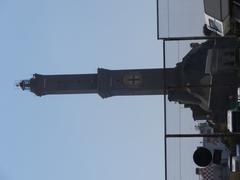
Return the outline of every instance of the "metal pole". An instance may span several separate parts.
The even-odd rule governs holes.
[[[157,39],[159,39],[159,10],[158,6],[159,8],[159,4],[158,0],[156,0],[157,16],[156,20],[157,18]]]
[[[166,52],[165,45],[165,40],[163,40],[163,71],[164,87],[164,152],[165,174],[165,180],[169,179],[168,178],[167,173],[167,140],[166,138],[167,130],[166,115],[167,117],[166,108],[166,93],[167,95],[166,86],[166,70],[165,72],[166,66],[166,54],[165,50]]]
[[[188,40],[201,40],[216,39],[234,39],[239,37],[235,36],[223,36],[225,37],[219,36],[190,36],[188,37],[159,37],[158,40],[173,41]]]
[[[217,133],[213,134],[166,134],[166,138],[187,138],[202,137],[215,137],[215,138],[219,137],[223,138],[221,137],[240,137],[240,133]]]

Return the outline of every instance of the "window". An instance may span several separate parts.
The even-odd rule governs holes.
[[[218,32],[222,33],[222,31],[221,24],[211,19],[209,19],[209,26],[214,30]]]
[[[128,74],[124,75],[123,79],[123,83],[127,86],[133,88],[139,87],[142,83],[142,77],[140,73],[138,72],[132,72],[130,73],[126,73]]]

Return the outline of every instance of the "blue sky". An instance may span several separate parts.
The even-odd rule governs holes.
[[[156,1],[138,0],[123,0],[119,1],[107,0],[98,1],[64,0],[43,0],[39,1],[27,0],[1,0],[0,5],[0,46],[1,50],[0,57],[2,63],[0,67],[1,91],[0,107],[1,111],[0,126],[0,180],[82,180],[144,180],[148,179],[155,180],[163,179],[164,175],[163,146],[163,100],[161,96],[142,96],[114,97],[102,100],[98,95],[62,95],[39,97],[27,92],[22,92],[14,86],[16,81],[31,78],[33,73],[50,74],[96,73],[98,67],[113,69],[153,68],[162,67],[162,43],[156,39]],[[170,35],[178,35],[183,32],[195,35],[201,33],[202,21],[195,20],[202,17],[201,1],[197,4],[186,4],[187,0],[180,1],[171,0]],[[169,126],[178,126],[175,120],[182,108],[172,103],[168,105],[170,118]],[[167,64],[173,66],[178,60],[176,44],[169,43],[167,52],[169,58]],[[191,115],[181,112],[181,119],[186,123],[181,127],[190,131],[193,129]],[[188,42],[180,46],[180,59],[189,49]],[[188,164],[192,167],[192,163],[184,163],[183,169],[188,170]],[[192,16],[188,16],[182,9],[189,9]],[[188,152],[182,144],[183,150],[191,154],[191,147]],[[178,172],[170,177],[179,178]],[[185,175],[192,180],[192,176]],[[183,11],[183,18],[180,16]],[[180,20],[184,20],[183,25]]]
[[[158,96],[118,97],[103,100],[96,95],[70,95],[48,96],[39,98],[30,93],[19,91],[13,84],[18,80],[30,78],[33,73],[51,74],[74,73],[95,73],[98,67],[113,69],[136,68],[152,68],[161,67],[161,42],[156,40],[156,22],[155,1],[137,0],[124,0],[120,1],[104,0],[100,1],[60,0],[44,0],[40,1],[26,0],[19,1],[15,0],[1,0],[0,5],[0,46],[1,50],[0,57],[2,64],[0,68],[1,77],[1,96],[0,107],[1,111],[0,126],[0,180],[77,180],[81,179],[88,180],[131,180],[160,179],[164,178],[163,167],[163,108],[162,97]]]

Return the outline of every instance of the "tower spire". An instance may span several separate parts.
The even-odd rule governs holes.
[[[207,119],[211,119],[215,122],[223,122],[226,118],[229,105],[237,96],[237,90],[240,85],[240,81],[239,74],[240,70],[239,65],[239,39],[227,39],[223,40],[209,40],[192,48],[174,68],[158,69],[140,69],[118,70],[109,70],[100,68],[96,74],[59,75],[44,75],[36,74],[29,80],[23,80],[18,85],[24,90],[29,90],[39,96],[51,94],[70,94],[97,93],[103,98],[114,96],[127,95],[159,95],[167,93],[169,101],[174,101],[184,105],[184,107],[191,108],[194,120]]]
[[[22,80],[19,84],[22,90],[29,90],[38,96],[41,96],[51,94],[80,94],[97,93],[103,98],[114,96],[123,95],[158,95],[163,94],[164,88],[163,73],[166,72],[167,82],[167,86],[175,86],[176,82],[177,82],[175,78],[177,77],[174,68],[170,68],[165,70],[161,69],[142,69],[120,70],[110,70],[99,68],[97,74],[83,74],[61,75],[46,75],[34,74],[30,80]]]

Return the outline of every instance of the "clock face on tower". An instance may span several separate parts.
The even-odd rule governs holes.
[[[123,77],[123,82],[125,86],[132,88],[137,88],[141,86],[142,84],[142,75],[138,72],[132,72],[125,74]]]

